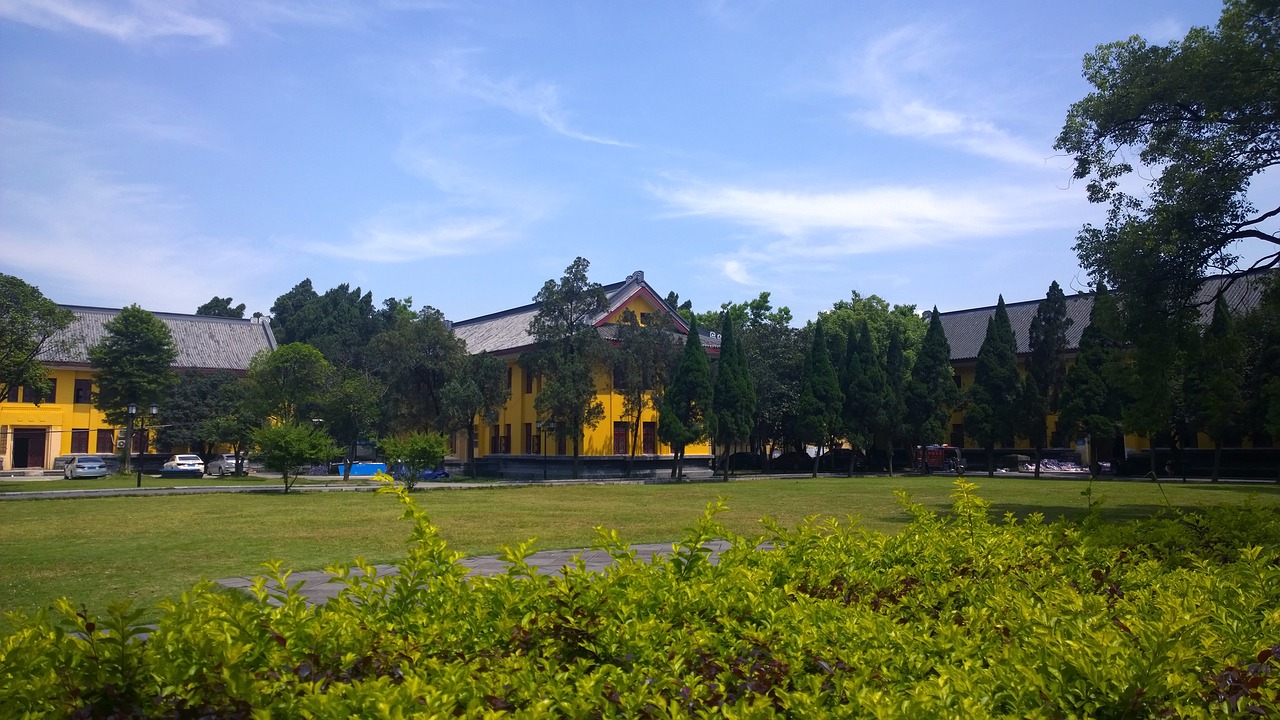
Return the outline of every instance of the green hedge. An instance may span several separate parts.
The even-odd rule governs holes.
[[[605,575],[570,567],[562,577],[539,576],[524,561],[528,547],[508,549],[509,573],[472,579],[404,489],[396,492],[414,531],[398,575],[378,575],[363,563],[330,569],[346,589],[323,607],[309,604],[278,566],[246,598],[205,584],[164,605],[155,627],[137,627],[137,614],[120,607],[103,618],[86,617],[65,600],[50,614],[13,619],[17,631],[0,641],[0,717],[31,717],[627,717],[1134,718],[1280,715],[1280,523],[1274,511],[1246,506],[1177,514],[1125,525],[1047,523],[1041,518],[992,520],[974,485],[958,479],[953,513],[940,517],[902,498],[915,520],[899,534],[885,535],[817,517],[793,530],[770,524],[760,538],[735,537],[716,523],[714,506],[667,558],[651,563],[637,559],[615,533],[600,531],[600,542],[619,562]],[[734,546],[713,563],[702,544],[712,538],[728,538]]]

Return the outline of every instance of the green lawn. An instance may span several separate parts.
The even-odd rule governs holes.
[[[0,501],[0,609],[33,611],[64,595],[99,611],[112,599],[131,598],[146,605],[184,590],[197,580],[256,574],[265,560],[279,559],[292,569],[311,570],[361,557],[376,563],[396,561],[409,531],[393,498],[366,492],[274,495],[229,494]],[[907,487],[915,499],[939,510],[948,509],[952,478],[937,477],[761,479],[674,485],[586,485],[430,491],[414,494],[454,548],[468,554],[494,553],[503,545],[536,538],[536,549],[583,547],[592,544],[594,526],[614,528],[632,543],[673,541],[698,518],[708,502],[727,496],[730,510],[720,518],[738,533],[755,534],[765,514],[792,525],[809,515],[858,516],[869,529],[893,532],[907,521],[891,491]],[[1176,507],[1252,502],[1280,508],[1280,487],[1173,483],[1162,486],[1143,482],[1103,482],[1093,485],[1108,519],[1147,517],[1168,502]],[[973,477],[997,514],[1040,512],[1051,518],[1084,514],[1083,481],[1037,479]]]
[[[66,490],[135,488],[137,484],[136,474],[117,474],[102,478],[66,480],[62,479],[33,479],[6,477],[0,478],[0,494],[23,492]],[[203,486],[224,486],[281,487],[282,482],[279,474],[260,474],[222,477],[208,476],[201,478],[164,478],[143,474],[141,485],[145,488],[165,488]],[[297,484],[318,485],[349,484],[375,484],[370,477],[354,477],[344,484],[340,475],[317,477],[302,477]]]

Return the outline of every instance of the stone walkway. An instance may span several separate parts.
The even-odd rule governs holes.
[[[571,565],[573,557],[580,553],[588,571],[602,572],[615,562],[607,552],[600,550],[550,550],[532,554],[525,560],[541,574],[548,575],[560,574],[562,568]],[[301,593],[313,602],[323,603],[337,595],[344,586],[322,571],[293,572],[290,578],[291,583],[302,582]],[[506,571],[508,564],[497,555],[463,557],[458,563],[470,569],[470,575],[495,575]],[[656,557],[668,555],[672,553],[672,543],[632,544],[639,560],[651,561]],[[218,580],[219,585],[248,592],[253,583],[253,577],[238,577]],[[711,560],[729,546],[726,541],[711,541],[704,545],[712,550]],[[379,575],[396,573],[395,565],[375,565]]]

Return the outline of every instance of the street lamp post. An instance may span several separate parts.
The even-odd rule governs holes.
[[[130,403],[127,407],[131,433],[133,428],[133,420],[136,415],[138,418],[138,432],[141,433],[145,430],[144,423],[145,419],[137,414],[138,409],[136,403]],[[141,470],[143,451],[147,446],[147,442],[144,437],[143,449],[139,451],[139,456],[135,467],[136,471],[136,487],[141,488],[142,474]],[[158,412],[158,408],[156,404],[152,403],[148,409],[150,417],[154,419]],[[130,443],[137,442],[132,437]],[[128,450],[131,455],[132,449],[131,446]]]

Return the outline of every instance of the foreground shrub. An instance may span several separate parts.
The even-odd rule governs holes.
[[[527,544],[506,550],[511,569],[503,576],[471,578],[403,488],[394,489],[414,527],[408,553],[397,573],[380,575],[363,563],[329,570],[345,590],[325,606],[309,605],[279,566],[255,585],[251,599],[203,585],[162,606],[163,616],[144,639],[135,614],[117,607],[103,619],[88,617],[64,600],[52,614],[12,619],[18,630],[0,643],[0,715],[7,717],[318,717],[503,716],[522,717],[938,717],[1097,718],[1249,716],[1280,715],[1280,522],[1273,511],[1239,506],[1118,526],[988,519],[987,504],[960,479],[953,513],[940,517],[902,498],[914,521],[892,537],[816,517],[794,530],[767,523],[760,538],[735,537],[716,522],[714,506],[665,560],[642,562],[615,533],[600,531],[599,542],[618,562],[604,575],[571,566],[559,577],[539,576],[526,562]],[[725,537],[734,545],[713,563],[704,542]]]

